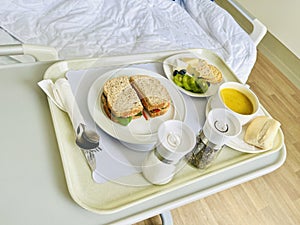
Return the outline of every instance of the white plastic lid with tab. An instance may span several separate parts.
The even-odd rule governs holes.
[[[158,132],[158,139],[157,152],[165,159],[175,164],[185,155],[192,150],[195,145],[196,141],[196,136],[192,130],[187,125],[180,121],[176,120],[170,120],[165,122],[159,127]]]
[[[229,111],[227,109],[221,108],[215,108],[217,109],[212,109],[208,114],[203,128],[203,132],[206,138],[212,143],[220,147],[227,143],[230,139],[239,135],[242,129],[242,126],[238,119]]]

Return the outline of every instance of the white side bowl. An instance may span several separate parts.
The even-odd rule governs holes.
[[[214,108],[225,108],[235,115],[238,119],[242,125],[246,124],[256,116],[259,109],[260,104],[258,99],[255,93],[249,89],[249,87],[245,85],[235,82],[226,82],[219,87],[218,91],[212,98],[211,103],[211,107]],[[235,112],[228,107],[226,106],[221,97],[221,90],[225,88],[230,88],[235,89],[239,91],[247,96],[251,102],[253,106],[253,113],[251,114],[246,115],[238,113]]]

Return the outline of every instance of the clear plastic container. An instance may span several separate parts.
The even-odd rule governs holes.
[[[219,108],[220,109],[214,109],[209,112],[206,120],[202,130],[198,133],[196,144],[194,148],[191,152],[186,155],[186,158],[189,164],[197,168],[201,169],[205,169],[213,164],[214,160],[216,159],[226,142],[232,138],[236,137],[240,133],[242,128],[241,124],[237,118],[231,113],[228,110]]]
[[[143,176],[150,182],[154,184],[160,185],[165,184],[171,181],[177,170],[177,166],[187,153],[191,151],[195,145],[196,141],[196,137],[193,131],[187,125],[180,121],[176,120],[170,120],[161,124],[158,130],[158,140],[156,145],[154,149],[149,153],[144,162],[142,168]]]

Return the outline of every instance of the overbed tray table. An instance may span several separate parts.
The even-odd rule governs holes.
[[[49,101],[50,111],[46,103],[44,94],[38,89],[37,82],[45,78],[50,78],[54,80],[65,75],[67,71],[112,66],[161,62],[169,56],[187,51],[169,51],[163,52],[113,57],[108,57],[62,61],[54,63],[48,62],[39,62],[31,64],[4,66],[0,69],[1,83],[2,124],[6,129],[1,129],[1,137],[5,137],[1,149],[1,179],[7,181],[0,187],[6,191],[1,191],[1,210],[5,215],[4,220],[5,224],[56,224],[60,223],[69,224],[128,224],[137,222],[212,194],[242,183],[274,171],[284,163],[286,156],[285,144],[277,150],[255,154],[241,153],[226,147],[220,156],[219,162],[206,171],[201,172],[189,166],[185,166],[174,178],[169,184],[160,186],[149,185],[145,187],[133,187],[111,182],[100,184],[93,182],[90,171],[80,151],[78,151],[74,141],[74,133],[67,114],[57,108],[53,102]],[[225,67],[226,79],[238,81],[229,69]],[[68,196],[65,185],[65,179],[67,182],[68,190],[72,197],[84,210],[76,205]],[[188,51],[197,54],[201,54],[203,50],[196,49]],[[202,104],[206,104],[206,98],[195,100]],[[142,174],[128,176],[126,179],[134,179]],[[53,122],[57,141],[53,134],[51,118]],[[11,216],[15,211],[21,215],[17,217]]]

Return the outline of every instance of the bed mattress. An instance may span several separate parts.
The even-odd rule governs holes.
[[[51,46],[57,49],[61,59],[69,59],[89,57],[98,57],[112,55],[131,54],[159,51],[195,48],[203,48],[212,50],[224,60],[242,82],[246,82],[256,60],[256,46],[245,31],[238,25],[231,15],[214,3],[208,0],[186,0],[183,7],[175,2],[168,0],[89,0],[85,1],[77,0],[51,0],[47,1],[4,1],[0,6],[0,27],[20,42],[28,44],[37,44]]]

